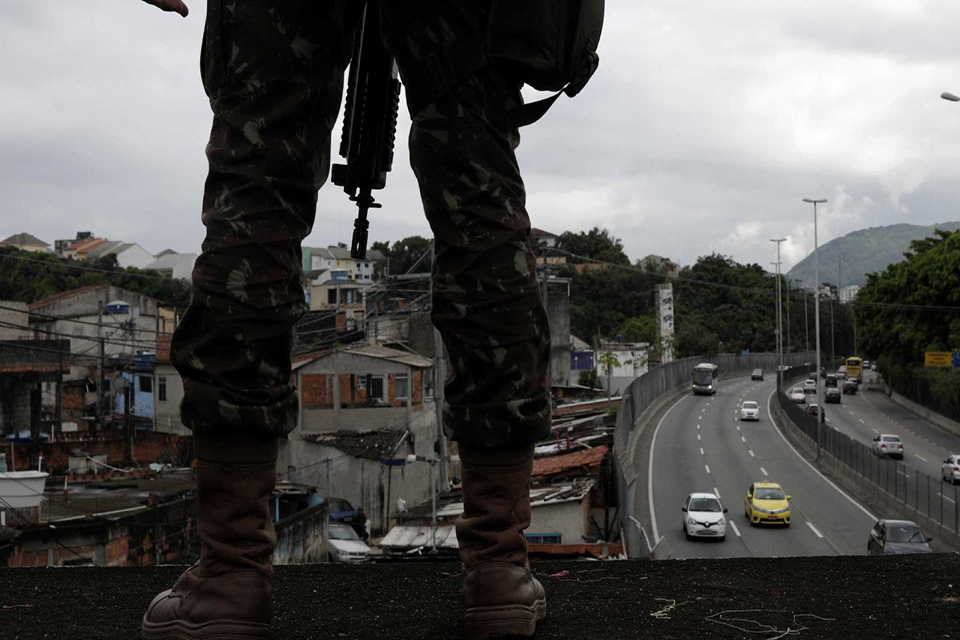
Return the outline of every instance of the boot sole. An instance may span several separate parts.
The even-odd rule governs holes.
[[[195,625],[179,621],[173,621],[159,624],[151,623],[144,619],[142,624],[140,636],[142,640],[272,640],[272,632],[270,626],[259,623],[248,623],[237,621],[216,621]]]
[[[464,630],[465,640],[485,640],[489,638],[516,636],[531,636],[535,633],[537,621],[544,619],[546,614],[546,603],[545,598],[537,601],[531,606],[513,605],[494,607],[479,607],[467,609],[464,616],[465,625]]]

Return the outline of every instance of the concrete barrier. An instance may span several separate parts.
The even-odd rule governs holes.
[[[822,473],[857,500],[877,517],[911,520],[920,526],[926,534],[935,537],[930,547],[938,551],[960,551],[960,538],[957,533],[902,502],[821,448],[817,458],[817,444],[798,427],[780,407],[779,401],[774,401],[773,406],[773,413],[783,434],[801,454]],[[866,549],[868,532],[864,532],[864,548]]]
[[[888,385],[884,383],[884,390],[886,394],[894,403],[940,427],[952,435],[960,437],[960,423],[932,410],[922,406],[911,400],[892,390]]]

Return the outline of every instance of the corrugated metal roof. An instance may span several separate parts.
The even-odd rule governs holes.
[[[402,550],[413,549],[420,547],[430,547],[432,543],[431,534],[432,526],[416,525],[395,525],[379,544],[384,549]],[[454,525],[437,525],[436,530],[436,548],[451,549],[459,549]]]
[[[317,444],[332,447],[354,457],[378,461],[383,457],[390,456],[407,431],[403,430],[388,430],[353,431],[340,431],[308,434],[303,436],[303,440]]]
[[[367,345],[362,347],[346,349],[345,352],[348,353],[381,359],[408,365],[413,367],[424,368],[432,367],[434,362],[422,356],[378,345]]]

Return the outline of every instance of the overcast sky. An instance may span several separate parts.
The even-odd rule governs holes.
[[[541,122],[525,130],[518,154],[528,192],[528,206],[534,226],[556,233],[602,226],[621,239],[631,260],[656,252],[686,264],[714,251],[770,268],[776,249],[767,239],[786,236],[786,269],[813,250],[813,210],[801,198],[829,198],[820,215],[820,243],[860,228],[905,222],[923,224],[959,219],[955,160],[960,150],[960,105],[939,99],[941,91],[960,93],[956,24],[960,24],[960,2],[940,0],[671,1],[608,0],[599,71],[579,97],[561,100]],[[49,243],[87,229],[102,237],[138,243],[153,254],[166,248],[196,253],[203,238],[200,207],[206,163],[203,151],[212,117],[199,79],[198,55],[205,10],[202,0],[187,0],[192,13],[186,20],[134,0],[1,0],[0,17],[0,237],[27,231]],[[430,235],[407,158],[408,117],[403,113],[398,134],[397,160],[386,190],[376,195],[385,208],[371,213],[371,241]],[[339,188],[329,183],[320,193],[316,225],[305,244],[319,246],[349,241],[356,209]]]

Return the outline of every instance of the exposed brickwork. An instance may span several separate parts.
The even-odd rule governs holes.
[[[332,408],[333,404],[331,395],[333,390],[331,376],[327,374],[301,374],[300,379],[300,398],[305,409],[317,409]],[[393,407],[405,407],[406,399],[397,399],[396,394],[396,374],[390,374],[385,377],[385,391],[386,399]],[[419,404],[423,402],[423,373],[414,370],[413,375],[413,404]],[[340,401],[342,406],[349,407],[351,399],[349,374],[340,374]],[[367,390],[354,388],[353,402],[358,406],[362,406],[367,400]],[[356,376],[354,383],[355,388],[360,380],[360,376]]]
[[[43,470],[54,475],[66,474],[69,469],[69,457],[73,451],[80,449],[92,456],[106,454],[106,463],[112,465],[119,465],[125,462],[123,434],[119,432],[107,432],[94,435],[87,433],[70,433],[58,434],[56,442],[42,445],[40,452],[43,456]],[[145,465],[149,463],[168,459],[171,455],[176,456],[191,444],[192,437],[172,434],[151,432],[137,432],[133,440],[133,456],[135,461]],[[7,463],[11,468],[15,460],[16,466],[15,470],[28,470],[30,466],[30,443],[19,443],[5,445],[4,450],[7,455]],[[15,455],[11,455],[11,447],[15,448]]]

